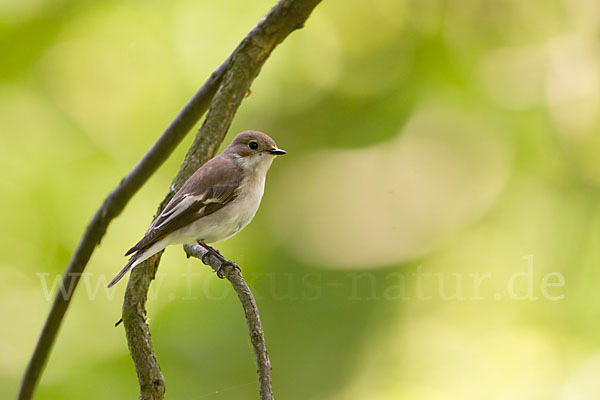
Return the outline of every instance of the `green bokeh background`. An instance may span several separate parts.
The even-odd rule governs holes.
[[[595,0],[325,1],[316,9],[303,30],[293,33],[271,56],[241,107],[226,142],[237,132],[252,128],[268,132],[290,155],[274,161],[262,205],[253,223],[236,237],[217,245],[227,256],[239,262],[258,300],[273,366],[274,390],[278,399],[512,399],[575,400],[598,399],[600,367],[599,311],[600,213],[600,3]],[[13,398],[61,275],[91,215],[106,195],[134,165],[209,74],[274,3],[270,1],[118,1],[4,0],[0,5],[0,166],[3,173],[0,182],[0,398]],[[168,399],[256,399],[257,388],[254,360],[242,311],[232,289],[196,260],[187,260],[179,247],[166,251],[147,306],[153,342],[166,379]],[[143,234],[191,142],[191,135],[114,221],[91,260],[62,327],[36,396],[40,399],[75,399],[136,398],[139,390],[122,328],[112,326],[119,317],[125,283],[105,291],[105,284],[126,261],[122,254]]]

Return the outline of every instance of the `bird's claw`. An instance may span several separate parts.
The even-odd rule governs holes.
[[[216,274],[220,279],[224,279],[225,277],[222,270],[224,266],[224,263],[221,263],[221,264],[217,270],[216,269]]]
[[[198,244],[202,246],[206,251],[199,259],[206,265],[210,265],[208,261],[208,257],[212,255],[220,261],[220,266],[216,269],[216,273],[219,278],[224,279],[225,276],[222,269],[226,266],[230,266],[235,268],[241,271],[241,269],[235,262],[225,259],[218,249],[208,245],[202,241],[198,240]]]
[[[223,273],[223,267],[228,266],[234,267],[236,269],[241,272],[241,268],[234,262],[229,260],[224,259],[219,267],[216,271],[217,276],[222,279],[226,278],[225,277]]]
[[[201,255],[200,259],[205,265],[209,265],[208,258],[211,254],[211,253],[207,251],[206,253],[202,254],[202,257]]]

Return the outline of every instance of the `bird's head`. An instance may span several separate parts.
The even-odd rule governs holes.
[[[264,133],[257,131],[246,131],[237,135],[229,146],[223,152],[234,156],[235,163],[246,170],[254,170],[257,172],[264,170],[265,174],[270,166],[272,161],[277,156],[287,154],[284,150],[278,148],[274,140]]]

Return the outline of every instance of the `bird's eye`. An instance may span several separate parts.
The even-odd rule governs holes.
[[[255,141],[251,141],[249,144],[249,148],[253,150],[256,150],[258,147],[258,143]]]

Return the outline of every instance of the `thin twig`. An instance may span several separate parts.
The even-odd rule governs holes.
[[[31,399],[64,317],[75,290],[92,254],[104,235],[110,222],[121,213],[129,201],[168,157],[206,111],[225,73],[229,67],[230,59],[227,59],[220,67],[215,70],[204,84],[188,102],[150,149],[129,173],[107,197],[91,219],[70,260],[48,315],[32,356],[28,364],[22,380],[18,396],[19,400]]]
[[[213,270],[222,272],[223,276],[229,280],[233,287],[242,305],[248,325],[251,340],[256,358],[260,398],[262,400],[272,400],[273,396],[271,380],[271,364],[269,358],[259,313],[253,294],[244,279],[237,264],[233,263],[232,264],[224,263],[218,258],[199,245],[185,245],[184,248],[187,255],[206,261]],[[204,255],[207,253],[211,255]]]
[[[175,190],[179,189],[189,176],[204,163],[214,156],[225,135],[238,108],[264,63],[276,46],[280,43],[293,31],[302,27],[304,23],[320,0],[280,0],[241,42],[230,56],[231,63],[209,108],[207,115],[192,144],[171,187]],[[158,400],[163,399],[165,390],[164,379],[152,347],[149,329],[146,323],[146,314],[145,305],[149,286],[157,271],[161,252],[132,270],[125,294],[122,316],[131,355],[135,365],[140,387],[140,398]],[[160,205],[156,216],[161,212],[174,193],[171,189]]]

